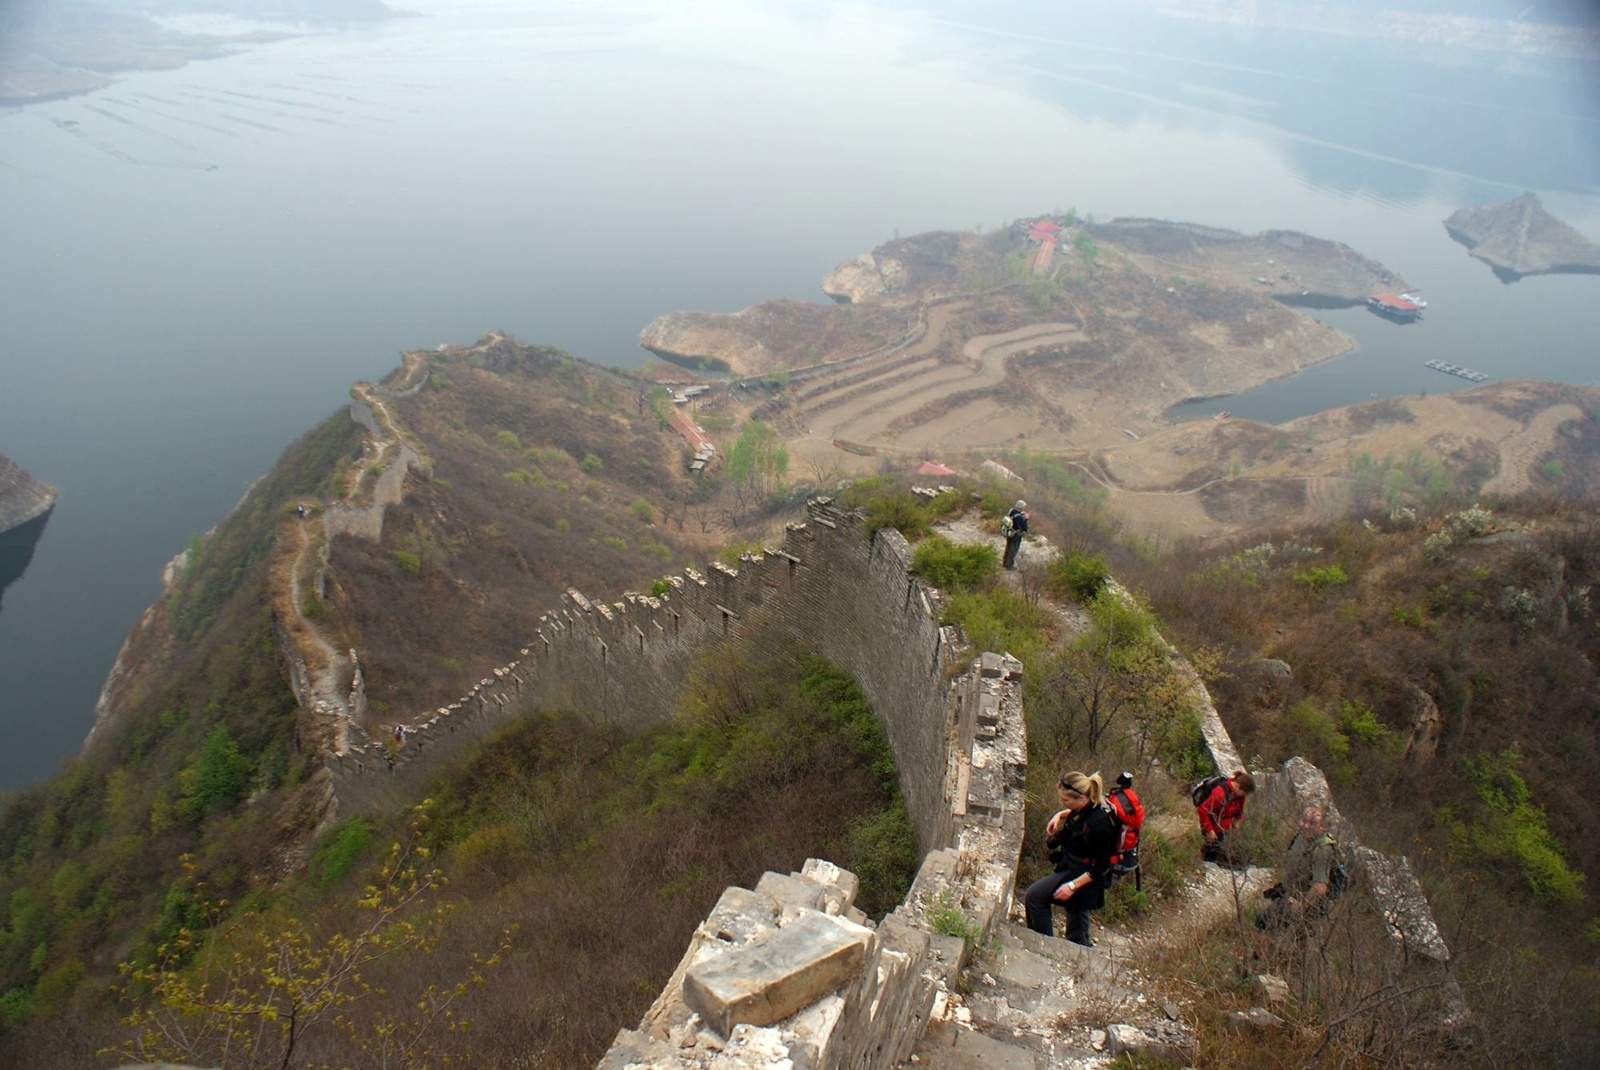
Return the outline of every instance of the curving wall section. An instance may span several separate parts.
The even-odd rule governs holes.
[[[911,546],[894,530],[866,534],[861,517],[819,498],[809,503],[807,522],[788,526],[781,546],[744,557],[736,570],[718,565],[670,578],[661,597],[631,594],[614,603],[595,603],[571,589],[516,659],[393,740],[373,741],[327,759],[340,809],[357,812],[406,804],[447,762],[499,727],[538,709],[565,708],[640,729],[669,719],[690,666],[745,630],[768,626],[806,643],[853,675],[882,718],[899,765],[903,792],[926,856],[908,897],[875,926],[853,906],[856,878],[825,861],[811,859],[798,874],[767,873],[754,889],[729,888],[695,933],[677,970],[637,1028],[621,1031],[602,1069],[773,1066],[892,1068],[910,1057],[940,997],[965,963],[973,941],[948,934],[953,909],[969,936],[985,937],[1009,916],[1023,831],[1026,751],[1019,662],[990,652],[962,665],[958,632],[938,625],[939,594],[910,575]],[[1354,830],[1332,809],[1334,823],[1380,907],[1407,969],[1435,970],[1454,998],[1444,1026],[1458,1025],[1466,1015],[1448,972],[1450,955],[1406,861],[1357,846]],[[1332,806],[1320,770],[1297,758],[1266,778],[1263,800],[1284,811],[1313,799]],[[1202,712],[1204,738],[1218,768],[1238,768],[1238,754],[1202,683],[1194,678],[1192,700]]]
[[[756,625],[776,628],[815,649],[854,677],[881,716],[900,768],[906,802],[924,847],[950,841],[953,820],[939,786],[946,770],[950,727],[942,715],[960,637],[938,625],[937,595],[909,573],[911,546],[890,528],[867,535],[860,517],[820,498],[808,503],[808,521],[787,526],[782,545],[744,558],[737,570],[717,564],[669,578],[670,589],[659,597],[631,593],[615,603],[599,603],[569,589],[559,610],[546,616],[518,659],[494,671],[466,695],[408,728],[401,739],[374,740],[328,759],[342,812],[362,812],[402,804],[465,747],[522,715],[540,709],[569,709],[637,729],[670,721],[683,680],[697,657]]]

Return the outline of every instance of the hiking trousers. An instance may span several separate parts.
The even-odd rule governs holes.
[[[1093,946],[1090,934],[1090,910],[1073,908],[1076,897],[1064,904],[1057,903],[1053,897],[1057,889],[1063,884],[1079,875],[1079,872],[1058,872],[1050,874],[1036,881],[1027,889],[1024,899],[1027,924],[1030,929],[1047,936],[1054,936],[1054,907],[1063,906],[1067,914],[1066,940],[1085,946]]]

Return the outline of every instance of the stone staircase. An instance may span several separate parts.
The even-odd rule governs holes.
[[[938,1070],[1038,1070],[1099,1065],[1100,1055],[1063,1025],[1080,1017],[1086,1003],[1118,1003],[1130,994],[1118,976],[1121,971],[1109,940],[1094,948],[1084,948],[1061,939],[1045,937],[1016,924],[1001,926],[991,944],[976,954],[964,973],[965,996],[950,995],[945,1006],[936,1006],[933,1020],[912,1056],[914,1064]]]
[[[1179,896],[1161,906],[1154,924],[1123,934],[1095,921],[1093,949],[1033,932],[1015,920],[998,926],[992,939],[976,949],[959,976],[936,1004],[927,1030],[912,1054],[911,1065],[947,1070],[1003,1068],[1007,1070],[1090,1070],[1107,1067],[1122,1051],[1187,1065],[1194,1053],[1193,1009],[1152,996],[1152,980],[1140,967],[1152,950],[1190,938],[1232,913],[1235,895],[1254,897],[1274,876],[1266,869],[1227,870],[1207,863]]]

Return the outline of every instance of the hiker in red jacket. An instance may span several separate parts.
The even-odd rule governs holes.
[[[1196,809],[1203,834],[1202,857],[1204,861],[1222,863],[1224,859],[1224,844],[1227,832],[1237,826],[1243,815],[1246,797],[1255,790],[1255,782],[1250,772],[1239,770],[1213,788]]]

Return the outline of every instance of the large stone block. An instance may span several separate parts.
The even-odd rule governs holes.
[[[823,888],[813,881],[769,871],[763,875],[756,887],[756,892],[767,896],[777,903],[784,917],[793,917],[810,910],[822,910],[824,905]]]
[[[785,1019],[857,977],[867,962],[873,931],[836,917],[810,911],[763,940],[733,950],[690,967],[683,982],[683,999],[711,1027],[726,1038],[739,1023],[765,1027]]]

